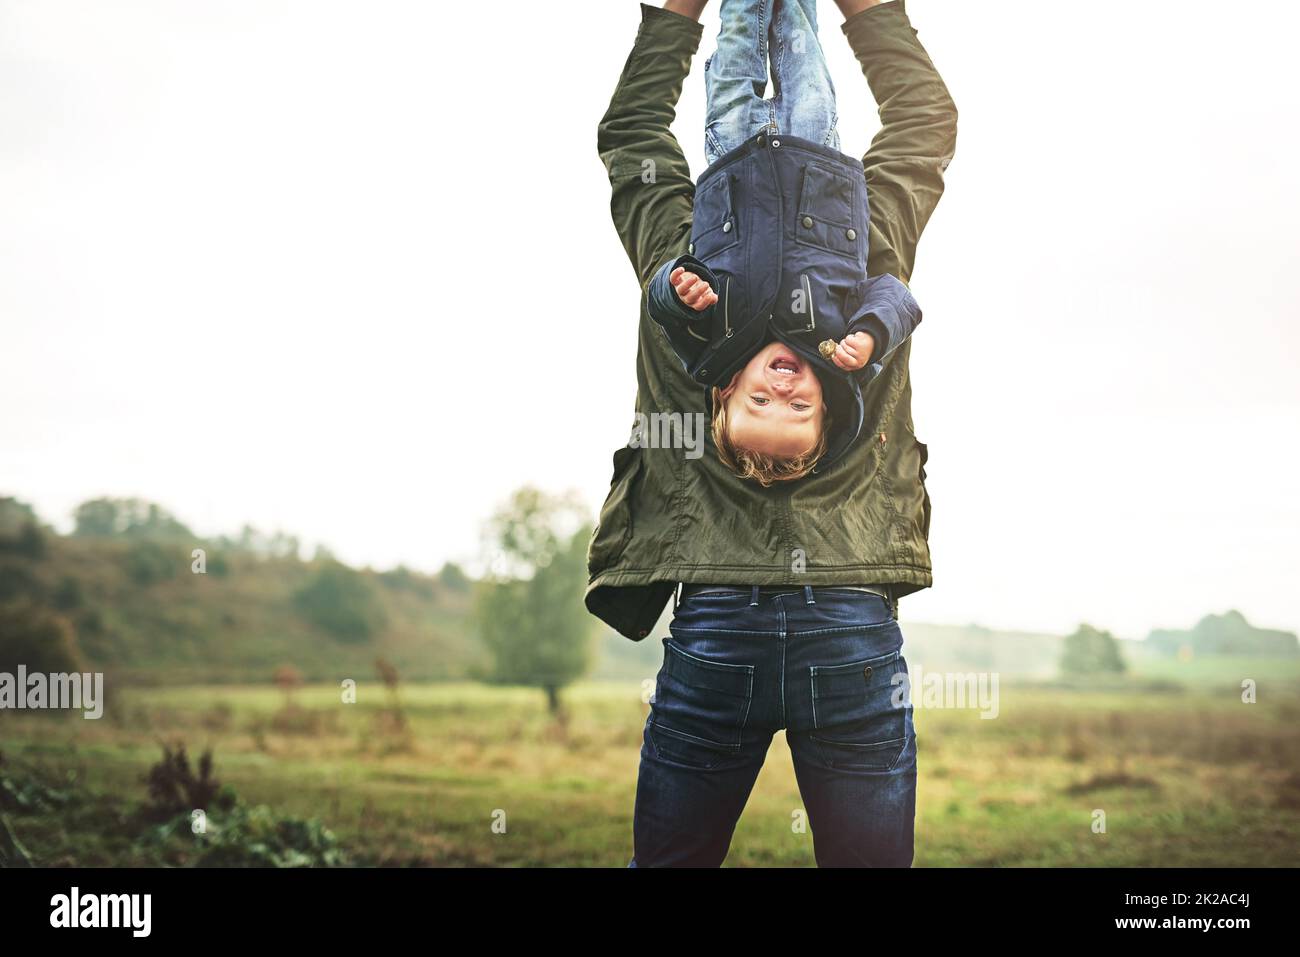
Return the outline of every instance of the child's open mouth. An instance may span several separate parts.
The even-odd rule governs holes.
[[[769,367],[776,372],[785,375],[797,375],[801,370],[801,366],[798,360],[788,355],[782,354],[774,358]]]

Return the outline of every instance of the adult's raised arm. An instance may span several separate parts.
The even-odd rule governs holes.
[[[917,243],[944,190],[943,174],[956,151],[957,111],[950,94],[909,20],[904,0],[867,4],[862,0],[841,0],[847,17],[842,26],[878,104],[882,126],[863,158],[871,215],[868,275],[891,274],[908,283],[913,270]]]
[[[598,131],[598,150],[611,182],[611,213],[617,231],[643,287],[664,259],[688,242],[691,225],[694,189],[686,159],[670,128],[683,85],[703,33],[697,17],[705,4],[699,0],[671,0],[662,8],[641,4],[642,18],[635,41]]]

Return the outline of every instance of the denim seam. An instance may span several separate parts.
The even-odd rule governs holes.
[[[780,698],[781,718],[780,725],[783,729],[788,726],[788,719],[786,711],[786,701],[784,693],[786,681],[786,642],[780,642],[780,662],[779,669],[780,681],[779,688]]]
[[[656,721],[653,728],[660,732],[717,749],[722,749],[730,751],[740,751],[741,743],[728,744],[686,733],[670,727],[660,722]]]
[[[839,741],[820,737],[810,733],[808,738],[818,744],[855,748],[865,751],[887,751],[889,747],[902,742],[901,746],[891,762],[885,765],[859,765],[837,762],[828,756],[828,751],[818,748],[823,760],[830,766],[839,770],[893,771],[907,747],[907,736],[870,744]]]
[[[834,634],[849,634],[884,628],[897,623],[895,619],[891,618],[878,623],[864,624],[795,631],[788,636],[793,638]]]
[[[675,645],[671,645],[673,651],[683,657],[705,669],[726,673],[734,673],[742,671],[746,673],[749,679],[749,690],[752,694],[752,680],[755,666],[728,662],[715,662],[700,658]]]

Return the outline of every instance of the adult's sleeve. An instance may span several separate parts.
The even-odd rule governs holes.
[[[684,81],[701,38],[702,25],[691,18],[643,3],[637,36],[598,131],[598,150],[611,184],[611,212],[614,225],[643,288],[665,258],[688,243],[691,226],[694,191],[686,158],[670,129]]]
[[[882,125],[863,158],[871,215],[868,275],[890,274],[907,283],[912,275],[917,243],[944,190],[943,174],[956,152],[957,110],[947,88],[911,24],[903,0],[892,0],[857,13],[841,24],[878,105]]]

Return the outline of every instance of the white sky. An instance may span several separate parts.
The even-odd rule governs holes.
[[[279,526],[354,562],[434,569],[445,559],[474,559],[480,521],[521,482],[580,490],[596,511],[608,486],[611,452],[627,438],[633,400],[637,287],[608,218],[608,191],[594,136],[640,19],[636,2],[500,3],[3,0],[0,4],[0,494],[16,494],[64,529],[74,504],[94,495],[138,495],[161,502],[203,533]],[[1235,606],[1260,625],[1300,628],[1296,565],[1300,331],[1297,14],[1294,4],[972,2],[913,0],[909,13],[960,108],[959,140],[946,195],[922,241],[912,288],[926,313],[912,350],[917,434],[929,444],[936,587],[903,603],[910,619],[1064,631],[1083,619],[1131,636]],[[821,3],[821,33],[839,90],[843,150],[860,156],[879,124],[831,3]],[[697,174],[702,170],[703,66],[717,31],[714,3],[675,128]]]

